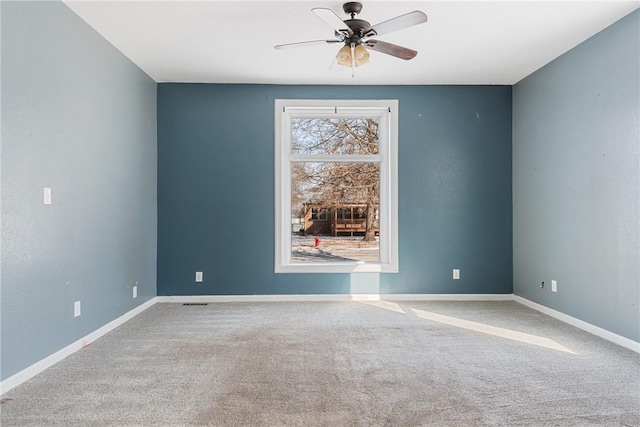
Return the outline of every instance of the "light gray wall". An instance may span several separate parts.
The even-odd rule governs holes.
[[[1,376],[3,380],[104,325],[156,295],[157,178],[156,117],[156,84],[60,2],[3,2],[1,18],[2,46],[2,188],[1,361]],[[52,187],[53,205],[43,205],[43,187]],[[73,306],[76,300],[82,301],[82,315],[74,319]],[[138,284],[138,299],[132,299],[132,286]]]
[[[636,341],[640,341],[640,89],[640,11],[636,11],[513,86],[513,169],[514,293]],[[550,286],[551,279],[558,280],[558,293],[552,293]],[[538,287],[545,280],[545,289]]]

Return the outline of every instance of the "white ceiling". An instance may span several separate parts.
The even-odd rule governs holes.
[[[362,0],[364,6],[359,18],[374,24],[414,10],[422,10],[430,17],[427,23],[381,36],[381,40],[409,47],[419,52],[415,60],[405,61],[372,51],[370,63],[357,68],[354,79],[348,69],[332,64],[340,45],[320,45],[282,50],[273,49],[273,45],[301,41],[333,38],[333,30],[310,10],[315,7],[330,8],[342,18],[348,19],[342,11],[342,1],[182,1],[134,1],[64,0],[70,8],[157,82],[250,83],[287,84],[513,84],[639,7],[640,0],[578,1],[574,0],[536,1],[513,0],[509,1],[394,1]]]

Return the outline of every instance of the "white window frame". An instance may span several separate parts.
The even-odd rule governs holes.
[[[364,272],[397,273],[399,269],[398,262],[398,176],[397,163],[398,131],[398,100],[309,100],[275,99],[275,273],[347,273]],[[305,161],[331,161],[332,156],[311,156],[291,154],[291,117],[311,117],[315,115],[322,117],[380,117],[379,130],[379,155],[358,155],[340,156],[340,161],[367,162],[378,162],[380,166],[380,189],[379,230],[380,256],[378,262],[337,262],[295,263],[291,261],[291,243],[292,237],[291,214],[291,163]]]

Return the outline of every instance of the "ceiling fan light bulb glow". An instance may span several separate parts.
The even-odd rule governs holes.
[[[354,50],[355,62],[356,66],[364,65],[365,64],[369,62],[370,54],[362,44],[357,44],[359,45],[356,45]]]
[[[345,44],[339,51],[336,57],[336,60],[338,64],[343,66],[350,67],[351,67],[351,53],[350,46],[346,45]]]

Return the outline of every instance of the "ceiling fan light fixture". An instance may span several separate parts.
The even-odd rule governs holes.
[[[354,52],[355,58],[355,62],[356,66],[364,65],[365,64],[369,62],[370,54],[362,44],[359,44],[355,46]]]
[[[338,64],[343,66],[350,67],[351,67],[351,50],[349,45],[344,45],[339,51],[337,55],[336,56],[336,60]]]
[[[346,45],[341,48],[336,56],[336,62],[340,65],[347,67],[352,67],[352,54],[350,45]],[[370,55],[366,48],[362,44],[358,44],[354,48],[355,67],[363,65],[369,62]]]

